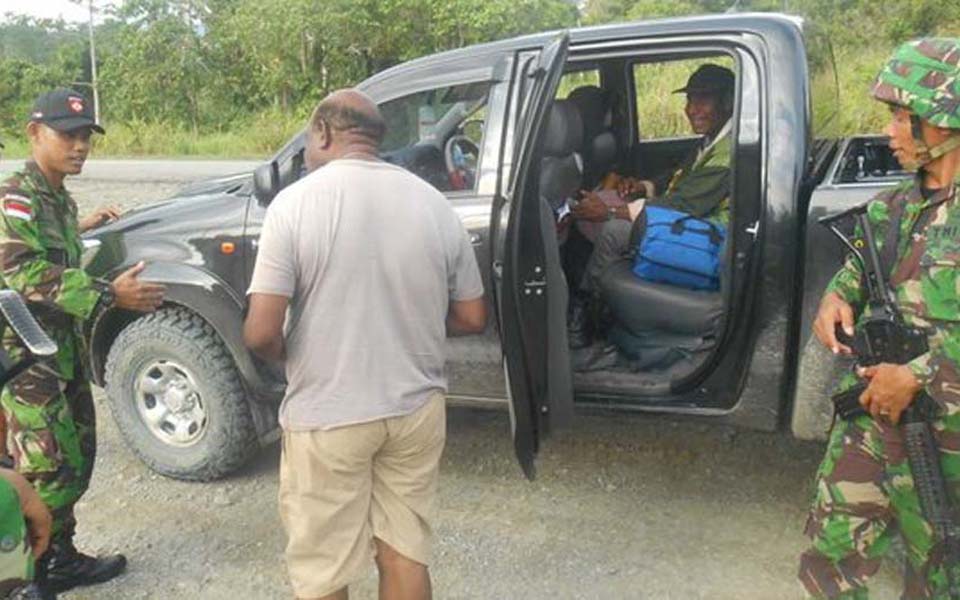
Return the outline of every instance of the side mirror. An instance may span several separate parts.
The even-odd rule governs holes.
[[[283,189],[297,181],[304,175],[304,151],[301,149],[288,158],[280,162],[277,168],[279,190]]]
[[[269,204],[279,191],[280,186],[277,162],[272,161],[258,166],[253,173],[254,195],[261,204]]]

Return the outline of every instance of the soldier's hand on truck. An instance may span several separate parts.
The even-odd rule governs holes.
[[[815,334],[819,341],[828,349],[835,354],[841,353],[852,354],[852,349],[838,340],[836,333],[838,323],[849,337],[854,336],[854,316],[852,307],[835,292],[826,293],[821,302],[813,328]]]
[[[81,233],[111,222],[119,218],[121,211],[117,205],[100,206],[92,213],[79,221],[79,229]]]
[[[145,269],[145,263],[141,261],[115,278],[110,285],[115,296],[115,305],[120,308],[144,312],[151,312],[160,307],[163,301],[165,289],[163,285],[139,280],[139,274]]]
[[[885,417],[893,424],[897,424],[903,411],[909,406],[922,387],[908,366],[888,363],[882,363],[878,365],[859,368],[857,374],[870,382],[860,397],[860,403],[874,418]]]

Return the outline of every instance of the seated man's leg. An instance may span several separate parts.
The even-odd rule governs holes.
[[[573,292],[569,308],[568,325],[568,338],[570,347],[575,349],[589,346],[592,340],[594,326],[591,316],[598,300],[600,279],[605,270],[614,262],[618,260],[628,252],[632,226],[632,222],[621,219],[614,219],[606,222],[595,242],[593,251],[588,260],[578,289]]]
[[[629,243],[633,222],[621,219],[613,219],[606,222],[600,234],[597,238],[594,249],[586,266],[586,273],[580,287],[582,291],[593,293],[599,293],[599,281],[603,273],[611,264],[624,256],[629,250]]]
[[[593,252],[593,243],[586,238],[576,226],[571,226],[565,243],[561,247],[561,258],[563,270],[567,277],[568,284],[572,290],[579,289],[585,276],[586,265]]]

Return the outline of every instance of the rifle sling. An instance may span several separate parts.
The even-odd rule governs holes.
[[[896,268],[898,264],[896,260],[901,240],[901,224],[906,212],[907,202],[899,202],[893,205],[890,225],[887,229],[880,255],[880,261],[884,280],[889,288],[894,288],[905,280],[908,276],[904,269]],[[941,199],[922,207],[907,235],[911,238],[919,230],[924,230],[937,212],[929,209],[937,207],[953,197],[952,190]],[[898,263],[901,265],[911,263],[908,259],[919,249],[916,245],[910,248],[910,254]]]

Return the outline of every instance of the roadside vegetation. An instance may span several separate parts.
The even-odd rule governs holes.
[[[355,83],[388,66],[437,51],[539,31],[605,23],[727,11],[735,3],[739,11],[778,11],[804,16],[818,34],[810,45],[816,116],[834,114],[830,135],[878,131],[884,118],[882,106],[867,101],[867,90],[881,63],[898,42],[928,34],[960,35],[960,0],[901,0],[895,3],[864,0],[586,0],[579,11],[571,0],[339,0],[127,0],[105,10],[95,31],[102,118],[109,134],[96,140],[98,156],[144,156],[265,157],[301,127],[313,105],[330,90]],[[86,24],[55,22],[7,14],[0,24],[0,133],[10,157],[26,154],[21,132],[32,100],[41,90],[68,84],[88,93],[91,74]],[[684,79],[686,70],[665,68],[659,77],[646,77],[639,97],[664,98]],[[683,122],[662,122],[666,100],[639,105],[647,136],[670,132]],[[834,88],[833,63],[841,93]]]

